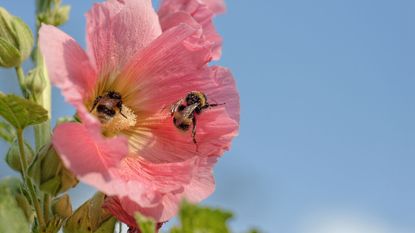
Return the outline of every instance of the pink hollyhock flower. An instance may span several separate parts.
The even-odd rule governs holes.
[[[44,56],[51,80],[61,91],[67,101],[75,107],[83,123],[62,123],[54,130],[53,143],[65,165],[75,173],[80,180],[96,188],[109,196],[105,205],[108,210],[118,218],[131,226],[136,226],[132,216],[138,211],[160,222],[166,221],[176,214],[179,203],[183,197],[193,202],[198,202],[210,195],[214,189],[212,169],[218,157],[229,148],[232,139],[238,133],[239,123],[239,98],[232,75],[227,69],[220,67],[207,67],[208,63],[212,58],[214,44],[207,40],[200,27],[184,22],[162,31],[158,16],[153,9],[150,0],[111,0],[93,6],[87,15],[87,53],[80,47],[74,39],[53,26],[42,25],[39,34],[40,48]],[[202,114],[197,114],[197,151],[190,131],[182,132],[176,128],[168,108],[192,91],[202,91],[210,103],[226,103],[219,106],[203,110]]]
[[[158,12],[162,29],[165,30],[178,25],[181,23],[185,23],[196,27],[200,27],[207,41],[211,42],[213,46],[212,58],[215,60],[219,59],[221,55],[222,40],[221,36],[217,33],[212,21],[214,15],[225,11],[225,4],[223,0],[162,0],[160,8]]]

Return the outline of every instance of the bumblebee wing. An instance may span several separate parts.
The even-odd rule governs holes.
[[[170,106],[170,111],[172,114],[177,111],[179,106],[182,104],[184,99],[183,98],[179,100],[175,103]]]
[[[194,103],[196,104],[193,104],[189,106],[186,107],[182,112],[182,114],[184,118],[188,118],[192,115],[195,110],[199,105],[199,103]]]

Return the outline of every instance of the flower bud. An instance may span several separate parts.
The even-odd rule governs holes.
[[[78,181],[75,176],[72,172],[65,168],[62,162],[57,153],[51,144],[49,144],[42,147],[39,152],[29,169],[29,174],[34,180],[37,183],[41,190],[55,196],[66,191],[71,188],[77,185]]]
[[[39,98],[46,86],[46,78],[43,70],[42,67],[35,67],[37,68],[31,70],[28,74],[26,79],[25,80],[25,85],[28,90],[30,90],[31,94],[36,98]]]
[[[68,21],[71,7],[69,5],[59,6],[54,5],[53,9],[39,13],[37,19],[39,24],[43,23],[51,25],[58,26],[62,25]]]
[[[25,60],[27,59],[31,52],[34,42],[32,33],[29,27],[19,18],[15,16],[10,15],[8,11],[1,7],[0,8],[0,66],[9,68],[18,66]]]
[[[22,171],[20,160],[20,152],[18,142],[16,139],[10,147],[5,158],[7,164],[14,170],[19,172],[23,172]],[[26,159],[27,164],[30,164],[34,157],[34,153],[32,149],[28,143],[24,142],[25,157]]]
[[[71,216],[72,214],[72,207],[69,195],[65,194],[57,198],[52,201],[52,213],[64,219],[65,219]]]
[[[74,232],[85,233],[89,232],[98,233],[113,233],[116,221],[107,211],[102,208],[105,198],[105,194],[97,192],[92,198],[87,201],[75,211],[73,215],[67,220],[63,228],[63,233],[70,233]]]

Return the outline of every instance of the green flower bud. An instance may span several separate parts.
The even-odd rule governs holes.
[[[23,172],[22,171],[20,160],[20,152],[18,142],[16,139],[10,147],[5,158],[7,164],[14,170],[19,172]],[[25,157],[26,159],[27,164],[31,163],[34,157],[34,152],[31,147],[28,143],[24,142]]]
[[[73,187],[77,185],[78,181],[73,173],[64,167],[64,166],[56,151],[51,144],[42,147],[39,152],[29,169],[29,174],[34,180],[40,188],[41,190],[54,196],[64,192]]]
[[[19,65],[28,58],[34,45],[34,41],[32,33],[29,27],[19,18],[15,16],[10,15],[8,11],[1,7],[0,8],[0,66],[5,67],[15,67]]]
[[[65,194],[57,198],[52,201],[52,213],[64,219],[65,219],[71,216],[72,214],[72,207],[69,195]]]
[[[63,232],[66,233],[113,233],[116,221],[107,211],[102,208],[103,202],[104,204],[105,194],[97,192],[92,198],[87,201],[75,211],[73,215],[68,219],[63,227]]]
[[[60,6],[59,4],[55,3],[55,6],[51,8],[53,9],[47,11],[43,11],[43,12],[38,14],[38,18],[37,19],[39,24],[43,23],[51,25],[58,26],[62,25],[68,21],[71,8],[69,5]]]
[[[28,90],[30,90],[31,94],[35,99],[39,98],[46,86],[46,78],[43,70],[42,67],[35,67],[37,68],[31,70],[28,74],[26,79],[25,80],[25,85]]]

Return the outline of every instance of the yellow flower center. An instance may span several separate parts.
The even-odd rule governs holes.
[[[93,114],[99,119],[102,124],[102,131],[104,135],[109,137],[114,136],[120,133],[121,131],[126,130],[130,128],[135,126],[137,122],[137,118],[135,113],[131,109],[124,105],[122,105],[122,111],[117,110],[116,114],[113,116],[109,116],[101,113],[96,110],[98,109],[94,109],[92,113]]]

